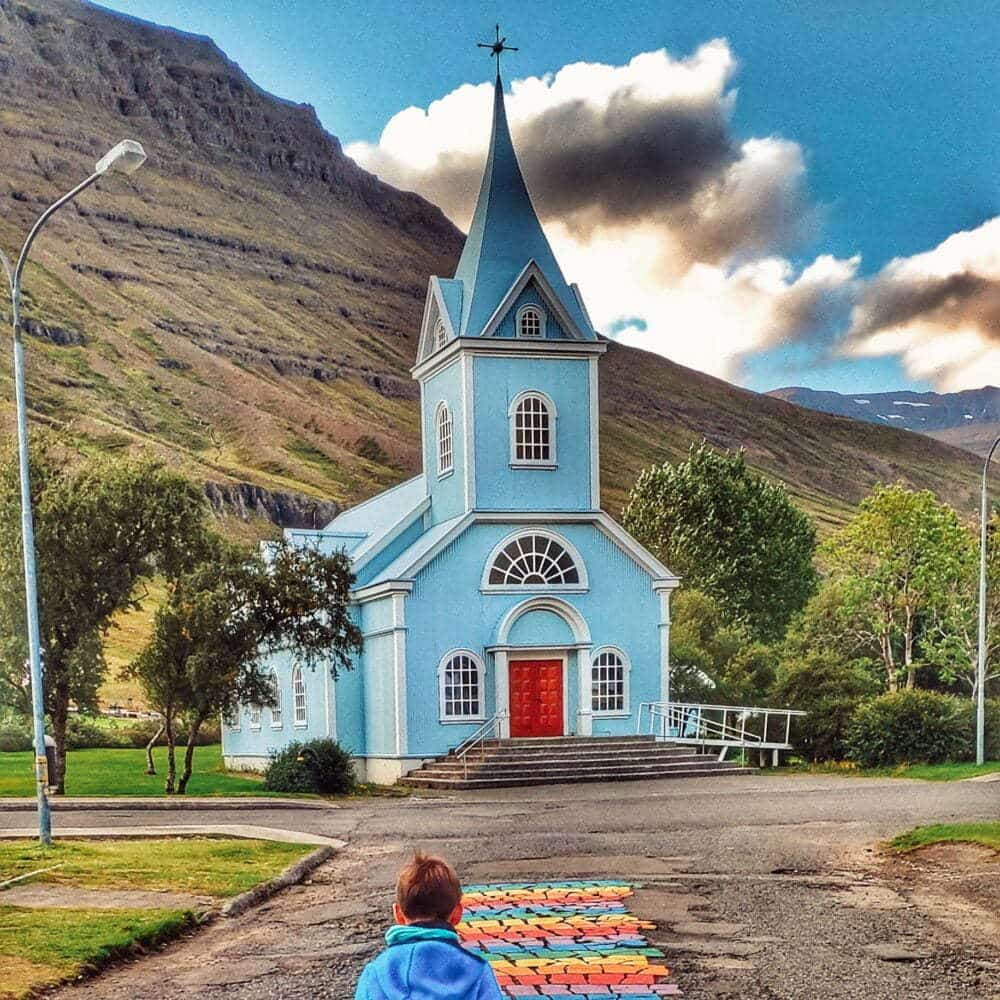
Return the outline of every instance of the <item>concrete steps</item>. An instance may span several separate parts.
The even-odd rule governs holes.
[[[724,774],[749,774],[755,771],[729,762],[719,762],[715,755],[699,753],[692,748],[660,742],[651,737],[571,737],[491,741],[469,753],[467,761],[449,754],[429,763],[402,779],[401,784],[417,787],[452,789],[492,788],[601,781],[617,781],[693,777]]]

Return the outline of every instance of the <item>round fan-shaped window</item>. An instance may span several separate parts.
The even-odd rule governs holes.
[[[525,587],[580,584],[580,572],[572,556],[559,541],[546,535],[529,534],[513,539],[499,552],[491,567],[488,579],[490,586],[521,586]]]

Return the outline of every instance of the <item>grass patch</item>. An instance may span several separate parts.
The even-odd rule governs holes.
[[[980,844],[1000,852],[1000,821],[942,824],[920,827],[899,836],[888,843],[890,848],[902,853],[906,853],[928,845],[943,843],[969,843]]]
[[[223,898],[235,895],[277,874],[312,850],[312,846],[256,840],[184,837],[155,839],[59,840],[46,848],[33,841],[10,841],[0,843],[0,881],[55,865],[61,867],[34,877],[31,882],[90,888],[164,890]]]
[[[906,778],[933,781],[956,781],[1000,772],[1000,761],[990,761],[980,765],[970,762],[933,764],[904,764],[893,767],[864,769],[850,762],[829,762],[817,764],[800,763],[761,772],[765,774],[835,774],[844,776],[865,778],[876,777]]]
[[[166,749],[158,746],[153,752],[158,775],[145,775],[145,751],[141,749],[94,749],[69,751],[67,758],[66,790],[69,796],[162,796],[166,766]],[[260,776],[224,771],[220,745],[196,747],[194,758],[194,772],[188,786],[188,796],[242,796],[275,795],[261,790]],[[31,796],[35,794],[32,767],[32,754],[28,752],[0,752],[0,796]]]
[[[174,937],[193,922],[193,916],[186,911],[164,910],[132,910],[34,909],[0,906],[0,999],[15,1000],[30,996],[38,990],[98,969],[115,958]]]

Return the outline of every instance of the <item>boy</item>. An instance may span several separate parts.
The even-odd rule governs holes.
[[[399,874],[393,911],[396,923],[385,935],[388,947],[365,967],[357,986],[355,1000],[503,1000],[489,963],[462,947],[455,929],[462,917],[461,886],[452,866],[441,859],[417,853]]]

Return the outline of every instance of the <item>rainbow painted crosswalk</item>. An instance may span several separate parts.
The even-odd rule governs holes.
[[[656,1000],[661,997],[682,995],[678,985],[666,981],[672,972],[664,963],[664,953],[650,945],[642,932],[655,927],[631,914],[624,903],[634,890],[630,883],[615,880],[485,884],[466,887],[464,898],[465,914],[458,930],[465,946],[487,958],[506,997],[572,997],[602,1000],[617,998]]]

